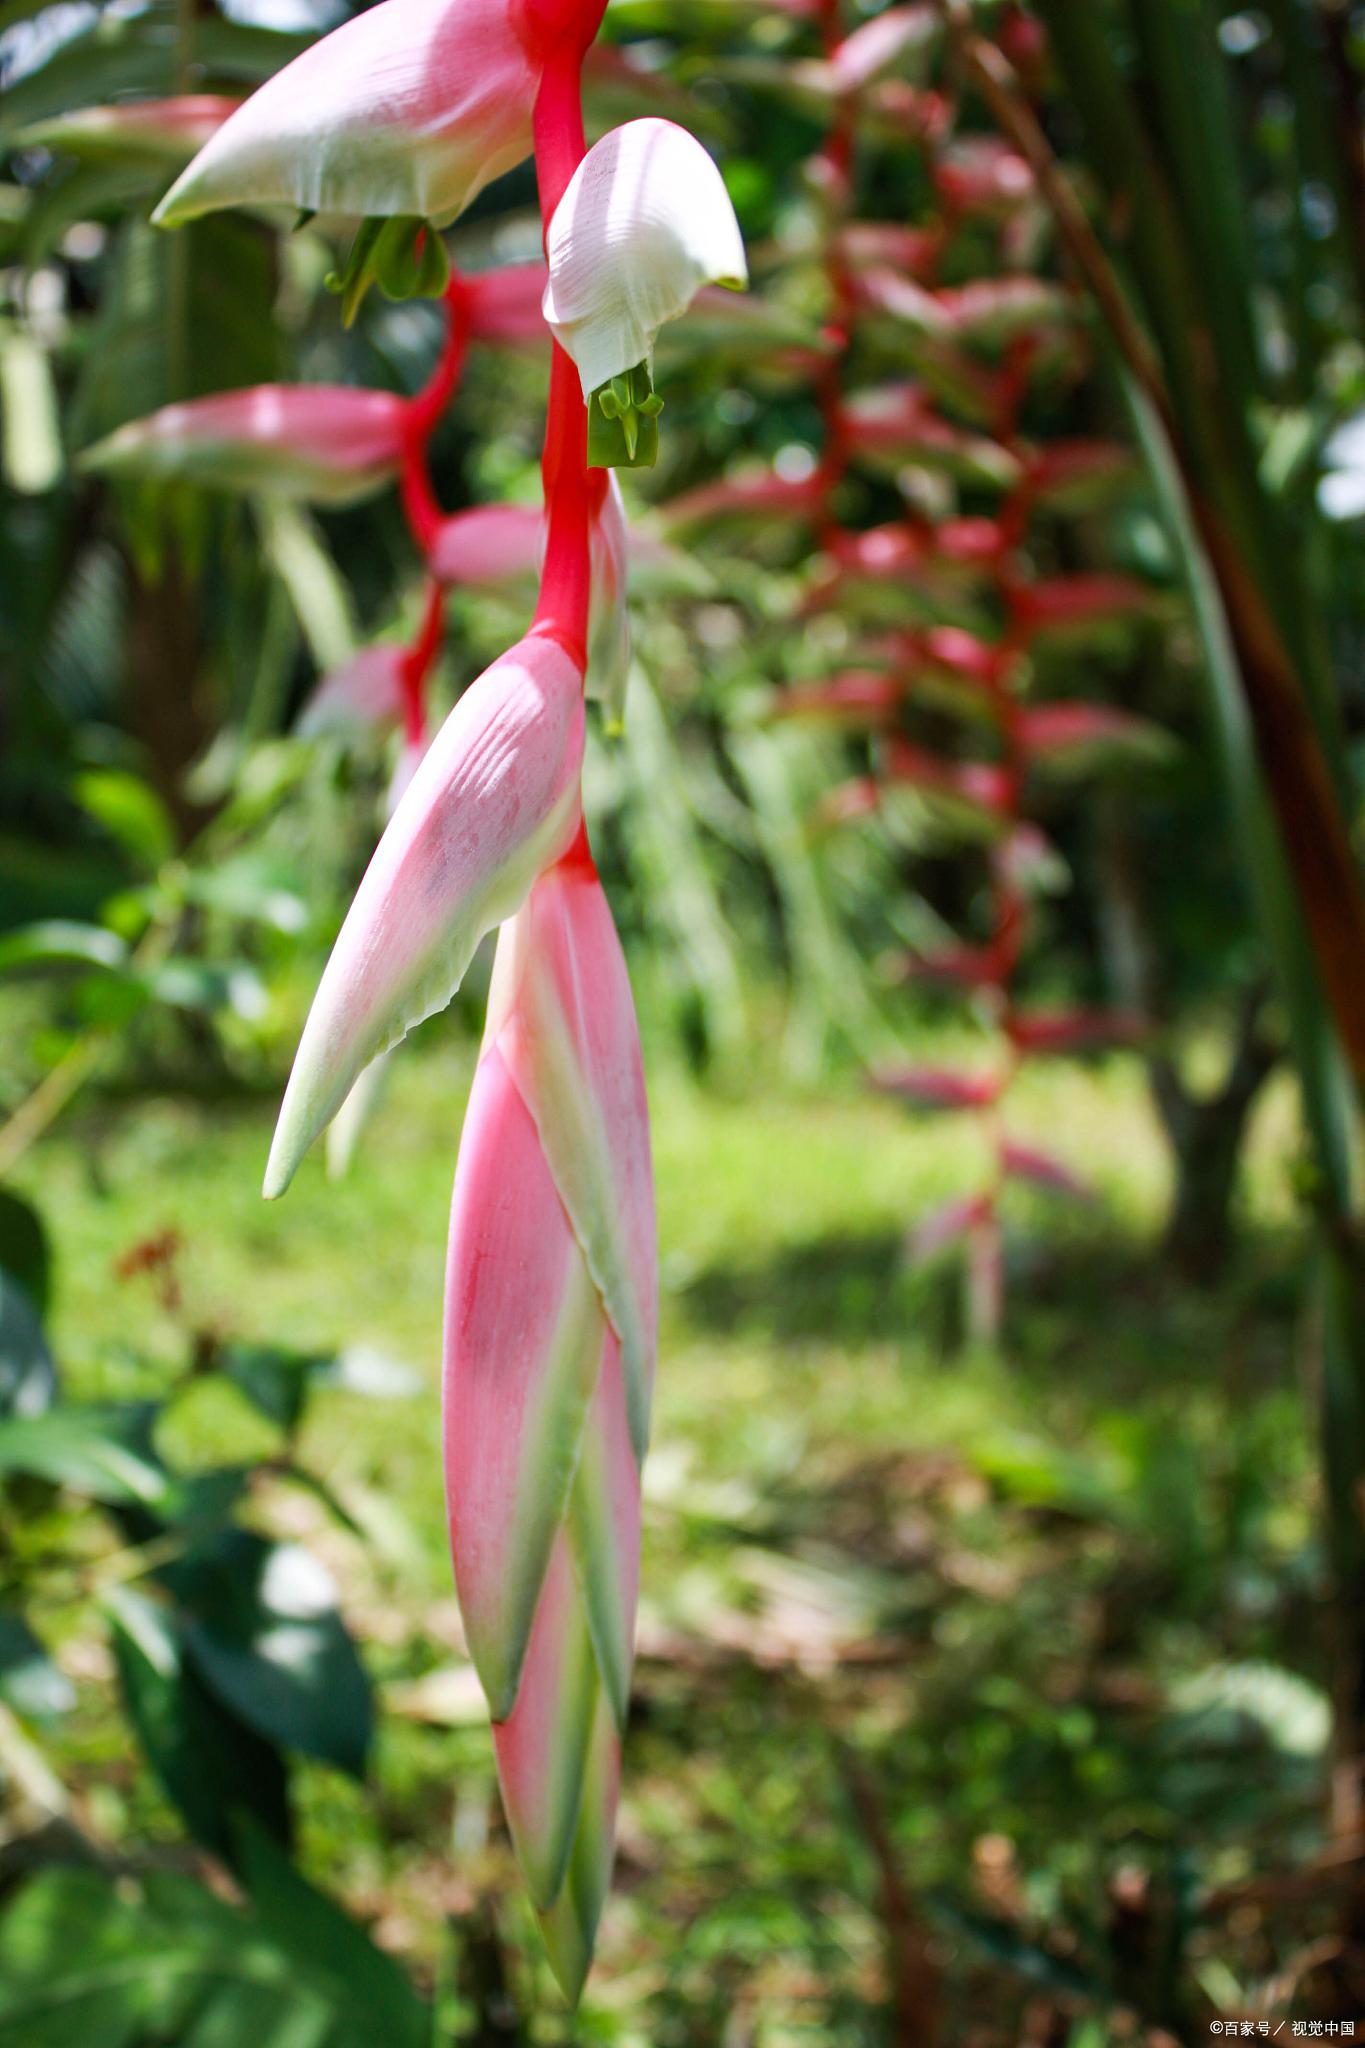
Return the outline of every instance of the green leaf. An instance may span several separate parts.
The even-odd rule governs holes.
[[[50,1250],[42,1220],[32,1205],[9,1189],[0,1186],[0,1267],[21,1285],[40,1315],[47,1311],[50,1289]]]
[[[262,1014],[267,1002],[264,986],[255,970],[245,963],[215,963],[179,956],[166,961],[137,982],[151,998],[170,1007],[187,1011],[212,1013],[226,1008],[251,1021]]]
[[[313,1374],[332,1362],[329,1356],[298,1353],[280,1347],[233,1342],[221,1348],[219,1367],[257,1411],[286,1431],[292,1431],[300,1420]]]
[[[88,1869],[46,1868],[25,1885],[0,1917],[0,2038],[15,2048],[230,2048],[378,2048],[413,2048],[430,2038],[424,2009],[413,1992],[408,1994],[414,2022],[395,1997],[389,2004],[390,2028],[373,2029],[344,1972],[309,1968],[252,1914],[236,1910],[185,1877],[162,1871],[131,1881]],[[370,1949],[364,1934],[342,1920],[349,1942]]]
[[[155,98],[169,90],[175,59],[176,22],[170,9],[149,7],[132,14],[104,7],[75,33],[54,40],[48,58],[7,87],[0,105],[0,138],[7,147],[22,129],[78,107],[106,103],[127,96]],[[195,24],[195,56],[202,75],[195,90],[213,90],[217,83],[254,85],[274,73],[314,39],[257,28],[209,16]],[[28,0],[2,0],[0,28],[37,11]]]
[[[52,1720],[68,1711],[75,1703],[74,1688],[48,1655],[39,1639],[20,1615],[0,1609],[0,1700],[23,1718],[40,1721]]]
[[[182,880],[185,899],[228,917],[264,924],[290,936],[305,930],[309,920],[309,907],[292,873],[263,855],[243,853],[210,867],[194,868]]]
[[[1071,2001],[1080,2000],[1107,2008],[1113,2002],[1105,1984],[1097,1977],[1091,1977],[1070,1960],[1058,1956],[1020,1932],[1014,1923],[962,1907],[942,1893],[933,1893],[928,1901],[933,1917],[964,1938],[999,1967],[1054,1996]]]
[[[63,457],[51,356],[29,337],[0,330],[0,417],[3,421],[3,472],[7,483],[19,493],[40,494],[53,489],[62,475]]]
[[[36,1310],[28,1291],[5,1270],[0,1267],[0,1418],[39,1418],[51,1406],[57,1391],[57,1372]]]
[[[151,1411],[138,1406],[110,1407],[90,1406],[52,1408],[45,1413],[15,1413],[0,1420],[0,1477],[19,1474],[38,1478],[110,1504],[155,1507],[166,1497],[169,1479],[150,1442]]]
[[[358,639],[352,595],[318,522],[301,506],[277,498],[260,497],[254,506],[264,551],[287,593],[314,660],[322,672],[342,665],[356,650]]]
[[[429,2016],[400,1967],[372,1943],[334,1903],[308,1883],[273,1842],[248,1821],[238,1828],[238,1868],[263,1928],[297,1964],[310,1981],[322,1982],[339,2007],[347,2011],[363,2038],[390,2048],[422,2048],[429,2036]]]
[[[326,1569],[301,1546],[271,1543],[254,1533],[233,1529],[200,1543],[159,1574],[181,1609],[187,1655],[214,1695],[270,1742],[335,1764],[357,1776],[363,1775],[372,1729],[372,1702],[368,1678],[338,1610],[335,1585]]]
[[[103,927],[56,919],[24,926],[0,935],[0,975],[21,969],[77,965],[117,970],[127,965],[128,947],[117,935]]]
[[[426,220],[415,216],[369,217],[360,224],[343,266],[326,277],[327,289],[341,296],[342,325],[350,328],[371,285],[377,285],[386,298],[398,303],[415,297],[440,298],[449,282],[450,262],[442,238]]]
[[[152,1772],[193,1836],[212,1852],[232,1861],[234,1816],[247,1812],[276,1839],[289,1839],[286,1769],[277,1749],[249,1727],[207,1688],[187,1658],[183,1640],[167,1610],[144,1596],[121,1587],[108,1597],[114,1654],[127,1711]]]
[[[75,777],[71,788],[76,801],[137,864],[153,872],[169,858],[175,849],[175,829],[160,797],[143,778],[125,770],[101,769],[87,771]]]

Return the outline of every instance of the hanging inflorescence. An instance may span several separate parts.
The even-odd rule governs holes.
[[[719,171],[691,136],[666,120],[634,120],[585,148],[581,73],[604,0],[384,0],[312,47],[237,108],[217,107],[204,144],[156,214],[168,226],[220,206],[270,204],[361,219],[349,254],[331,280],[349,320],[369,290],[442,298],[446,339],[428,385],[413,398],[344,389],[259,388],[180,405],[123,429],[93,455],[110,472],[207,475],[248,489],[302,473],[312,496],[339,502],[395,476],[428,587],[412,642],[369,648],[322,682],[303,717],[305,731],[355,715],[402,733],[386,828],[352,903],[305,1024],[267,1166],[266,1194],[281,1195],[313,1140],[364,1100],[381,1062],[412,1027],[449,1004],[483,935],[499,930],[487,1021],[459,1153],[449,1238],[444,1345],[444,1451],[453,1563],[470,1652],[489,1700],[497,1765],[512,1839],[560,1984],[575,1999],[586,1975],[612,1864],[618,1779],[634,1652],[641,1486],[655,1362],[658,1289],[648,1120],[639,1039],[623,954],[589,849],[581,796],[586,693],[620,718],[628,657],[625,512],[610,468],[650,461],[664,402],[652,384],[655,336],[706,284],[744,284],[745,254]],[[446,515],[432,487],[428,448],[474,346],[526,343],[552,344],[541,508],[490,505]],[[539,592],[531,625],[433,727],[426,687],[443,638],[445,589],[487,583],[538,570]],[[534,155],[547,264],[470,276],[454,273],[438,234],[493,176]]]

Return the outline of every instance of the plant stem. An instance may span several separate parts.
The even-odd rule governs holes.
[[[587,460],[587,415],[576,366],[556,341],[553,352],[542,474],[548,525],[546,554],[533,630],[548,633],[559,639],[580,667],[585,666],[590,592],[589,516],[590,488]],[[544,232],[586,150],[581,105],[581,50],[566,44],[551,55],[543,73],[533,115],[535,157]]]

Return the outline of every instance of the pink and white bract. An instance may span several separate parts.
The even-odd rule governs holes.
[[[586,1970],[610,1870],[621,1739],[629,1703],[639,1549],[639,1488],[654,1370],[657,1312],[653,1203],[644,1081],[628,975],[606,901],[583,842],[536,883],[524,907],[500,934],[485,1040],[468,1112],[454,1191],[447,1279],[444,1398],[445,1461],[453,1560],[470,1649],[491,1704],[499,1774],[514,1843],[563,1989],[576,1998]]]
[[[110,474],[177,480],[226,489],[303,498],[323,504],[343,505],[367,495],[395,473],[402,459],[408,404],[395,393],[338,386],[266,386],[227,392],[171,405],[121,428],[84,452],[84,467]]]
[[[282,1194],[303,1154],[335,1113],[368,1062],[450,1001],[483,934],[515,911],[538,871],[566,847],[578,824],[583,728],[582,672],[553,637],[532,633],[482,675],[460,698],[413,775],[359,887],[309,1014],[284,1100],[266,1175],[267,1196]]]
[[[272,204],[325,213],[427,217],[438,222],[452,220],[489,182],[528,156],[538,66],[517,28],[517,10],[509,0],[380,0],[380,4],[340,26],[273,76],[225,123],[172,187],[153,217],[162,225],[178,225],[219,207]]]

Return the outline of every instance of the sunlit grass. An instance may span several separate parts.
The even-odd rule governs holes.
[[[984,1833],[1009,1837],[1023,1896],[1045,1924],[1099,1887],[1114,1859],[1187,1845],[1214,1874],[1246,1869],[1256,1828],[1316,1826],[1316,1778],[1298,1765],[1252,1811],[1235,1799],[1240,1750],[1191,1774],[1164,1717],[1180,1677],[1229,1660],[1314,1661],[1301,1624],[1312,1571],[1311,1457],[1293,1358],[1292,1102],[1271,1098],[1260,1120],[1244,1199],[1256,1249],[1215,1293],[1176,1287],[1155,1259],[1170,1170],[1136,1058],[1032,1067],[1011,1104],[1016,1127],[1094,1181],[1093,1206],[1015,1198],[1008,1338],[998,1354],[963,1349],[955,1268],[909,1273],[902,1240],[918,1213],[973,1184],[981,1142],[967,1119],[915,1119],[848,1076],[815,1094],[772,1076],[746,1088],[704,1089],[663,1055],[651,1059],[664,1298],[655,1441],[647,1478],[638,1725],[631,1734],[621,1873],[586,2019],[574,2037],[544,2017],[534,2039],[661,2044],[711,2040],[740,1984],[779,2041],[867,2038],[851,2020],[881,1998],[875,1882],[842,1776],[841,1743],[859,1744],[879,1785],[911,1884],[971,1890],[973,1845]],[[277,1205],[258,1197],[275,1101],[89,1098],[25,1165],[55,1238],[54,1346],[75,1391],[98,1395],[153,1389],[184,1368],[194,1330],[319,1350],[364,1346],[410,1371],[407,1398],[318,1397],[301,1451],[366,1530],[362,1545],[308,1496],[280,1489],[258,1511],[328,1559],[386,1706],[369,1787],[310,1766],[301,1775],[307,1865],[423,1970],[440,1970],[446,1916],[514,1895],[496,1824],[489,1747],[477,1696],[461,1679],[461,1640],[446,1558],[438,1440],[439,1321],[447,1201],[473,1046],[440,1023],[400,1057],[350,1177],[332,1184],[315,1158]],[[143,1779],[128,1777],[97,1691],[76,1764],[98,1828],[176,1840],[177,1826]],[[197,1458],[269,1450],[271,1433],[223,1390],[187,1392],[172,1427]],[[179,1307],[117,1269],[132,1247],[175,1232]],[[537,1968],[518,1905],[499,1907],[523,1972]]]

